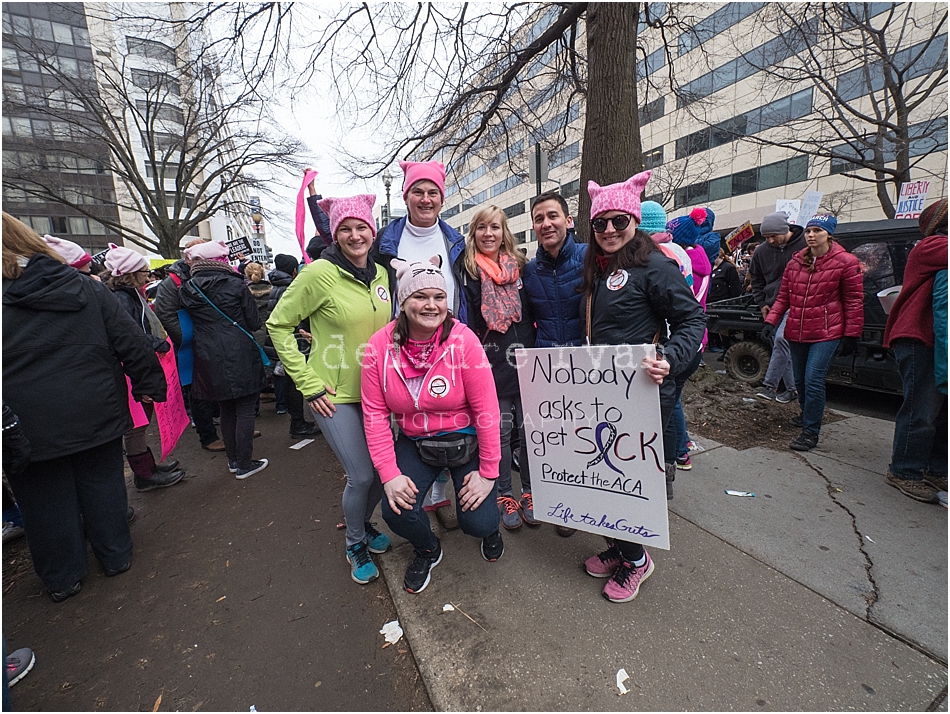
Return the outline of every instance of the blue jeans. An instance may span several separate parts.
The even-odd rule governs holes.
[[[387,497],[382,499],[382,511],[384,519],[393,532],[409,541],[416,552],[428,551],[436,547],[438,540],[431,530],[428,514],[423,511],[423,498],[442,471],[442,467],[430,466],[422,461],[413,440],[401,432],[395,444],[396,457],[401,473],[409,477],[418,489],[416,501],[411,510],[402,509],[401,515],[394,514]],[[460,529],[469,536],[484,538],[498,531],[500,518],[497,502],[497,482],[485,500],[475,509],[463,511],[456,498],[456,508]],[[462,466],[449,468],[457,494],[462,489],[464,476],[478,469],[479,459],[477,454],[470,462]]]
[[[799,403],[802,409],[803,431],[817,437],[820,431],[826,398],[825,387],[826,375],[838,346],[839,339],[829,341],[813,343],[788,342]]]
[[[676,401],[672,411],[672,417],[667,429],[671,431],[669,442],[673,447],[672,459],[678,458],[688,453],[688,434],[686,421],[681,402],[681,395],[686,382],[694,374],[702,360],[702,353],[697,353],[693,359],[684,370],[674,376],[674,380]],[[671,454],[666,454],[666,460],[671,461]],[[665,433],[664,438],[667,438]]]
[[[786,312],[776,329],[769,365],[763,381],[763,385],[778,391],[780,380],[784,380],[785,390],[791,389],[797,384],[790,356],[790,344],[785,338],[784,333],[788,314]]]
[[[892,348],[902,379],[904,399],[896,417],[890,472],[901,479],[922,480],[925,470],[930,472],[933,476],[946,478],[948,473],[947,412],[947,396],[938,393],[935,383],[934,370],[934,349],[917,340],[902,337],[894,341]]]

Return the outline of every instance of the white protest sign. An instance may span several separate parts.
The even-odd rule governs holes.
[[[661,422],[658,388],[642,367],[643,359],[655,356],[654,345],[619,345],[516,350],[526,435],[521,458],[529,461],[535,517],[542,521],[669,550],[669,532]]]
[[[821,201],[823,197],[823,192],[819,191],[807,191],[801,203],[800,209],[797,218],[797,222],[801,225],[805,225],[817,212]]]
[[[898,204],[895,215],[895,219],[909,219],[918,218],[924,207],[929,190],[930,185],[929,181],[903,182],[899,194]]]
[[[776,212],[782,212],[786,214],[788,222],[791,224],[796,224],[799,216],[801,205],[801,200],[797,199],[777,199],[775,208]]]

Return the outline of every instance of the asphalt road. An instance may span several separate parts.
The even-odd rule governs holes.
[[[106,579],[91,554],[82,592],[64,603],[53,605],[32,569],[24,539],[3,546],[3,631],[10,650],[26,645],[36,651],[36,668],[12,689],[15,709],[31,711],[199,711],[203,710],[248,711],[253,704],[258,711],[431,711],[431,706],[406,639],[388,647],[378,630],[397,615],[383,578],[363,587],[350,580],[341,529],[343,472],[322,436],[301,450],[290,450],[289,415],[276,416],[273,403],[264,403],[258,425],[264,435],[255,442],[255,458],[268,457],[271,466],[242,482],[228,474],[226,456],[201,450],[193,431],[185,432],[176,453],[189,474],[179,485],[148,493],[129,492],[138,516],[131,527],[135,548],[130,572]]]

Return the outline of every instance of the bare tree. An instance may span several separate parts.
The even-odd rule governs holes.
[[[792,111],[790,116],[763,117],[762,123],[770,129],[745,132],[735,126],[736,138],[764,146],[788,148],[812,157],[814,167],[830,166],[831,171],[873,186],[884,214],[891,219],[895,213],[894,200],[902,183],[911,180],[911,173],[929,153],[945,145],[947,128],[947,8],[943,3],[891,3],[884,12],[879,12],[880,3],[770,3],[757,14],[757,22],[775,38],[755,51],[738,54],[753,72],[759,73],[761,96],[777,98],[792,88],[814,88],[810,111]],[[689,104],[692,115],[705,121],[707,107],[700,101]]]
[[[264,75],[259,73],[256,85],[248,81],[248,74],[234,74],[216,61],[213,50],[200,34],[178,35],[138,30],[125,38],[129,52],[104,50],[95,53],[96,66],[83,68],[58,56],[52,43],[24,36],[14,36],[17,52],[33,61],[46,80],[44,87],[28,87],[23,97],[4,100],[4,113],[42,113],[52,128],[47,138],[37,137],[33,153],[21,152],[22,159],[17,167],[4,167],[3,184],[42,199],[61,203],[101,222],[128,241],[168,257],[176,256],[181,239],[218,212],[248,212],[247,191],[268,193],[274,172],[300,170],[301,143],[272,130],[258,89]],[[50,171],[81,171],[81,166],[116,178],[115,196],[104,195],[101,187],[84,182],[50,182]],[[119,219],[106,217],[96,206],[114,200],[119,209]],[[96,4],[87,4],[89,23],[94,26]],[[153,26],[162,27],[162,18],[153,18]],[[142,218],[141,225],[129,212]]]

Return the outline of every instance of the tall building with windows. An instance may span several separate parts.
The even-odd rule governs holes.
[[[101,161],[70,156],[69,147],[103,130],[91,125],[87,135],[82,131],[83,109],[64,92],[19,45],[36,42],[51,56],[57,71],[70,78],[91,82],[106,100],[120,91],[122,99],[111,104],[117,130],[114,141],[126,142],[142,180],[156,188],[161,181],[169,216],[183,215],[194,204],[195,194],[176,191],[177,164],[165,163],[157,173],[149,158],[146,131],[159,149],[181,141],[184,120],[179,98],[182,91],[176,79],[188,54],[187,43],[173,38],[157,38],[138,22],[120,18],[104,3],[3,3],[3,169],[25,171],[58,188],[68,200],[92,206],[91,213],[153,237],[128,187],[109,171],[109,149],[100,145]],[[3,209],[32,226],[38,232],[69,238],[94,253],[121,239],[100,222],[67,205],[33,195],[8,181],[3,185]],[[192,227],[189,236],[226,241],[232,235],[251,237],[252,229],[247,192],[241,186],[228,199],[235,204]],[[149,15],[182,13],[181,3],[149,3]],[[74,109],[69,121],[58,121],[56,112]],[[123,102],[132,101],[140,116],[132,116]],[[140,119],[151,113],[158,114],[147,124]],[[129,242],[129,247],[146,252],[142,247]],[[164,97],[156,103],[156,88]]]
[[[824,194],[823,208],[834,211],[842,222],[886,218],[874,186],[846,174],[869,171],[848,160],[844,138],[838,159],[823,158],[778,140],[769,145],[755,139],[785,136],[790,128],[814,126],[828,105],[828,89],[804,76],[797,81],[775,81],[764,68],[786,64],[794,53],[807,51],[799,36],[765,21],[768,3],[743,2],[720,4],[685,3],[674,6],[679,17],[690,16],[694,21],[671,36],[641,25],[640,43],[647,49],[638,64],[639,117],[644,166],[655,171],[646,196],[662,203],[671,217],[684,214],[696,206],[709,206],[717,213],[716,230],[727,231],[749,221],[756,224],[782,200],[802,199],[808,190]],[[476,207],[491,202],[504,210],[516,239],[532,256],[536,248],[529,213],[530,200],[538,191],[526,174],[537,144],[549,151],[549,177],[541,190],[560,190],[574,210],[578,193],[585,107],[579,98],[567,106],[543,86],[535,88],[527,103],[532,112],[540,107],[545,119],[532,129],[519,124],[506,127],[507,145],[492,145],[489,137],[478,150],[449,166],[443,219],[465,234]],[[908,81],[939,81],[947,66],[946,24],[939,25],[934,38],[917,26],[917,19],[940,12],[934,3],[857,3],[879,26],[893,7],[897,16],[910,7],[908,21],[894,57]],[[911,179],[931,181],[929,199],[947,196],[947,89],[945,77],[924,106],[926,119],[909,127]],[[883,72],[875,60],[840,72],[833,61],[826,67],[835,101],[846,101],[873,114],[873,94],[884,90]],[[650,13],[659,18],[666,10],[665,3],[649,3]],[[542,30],[553,17],[542,14],[537,21]],[[439,149],[439,139],[425,143],[424,150]],[[885,161],[894,162],[885,149]],[[670,88],[670,76],[678,89]]]

